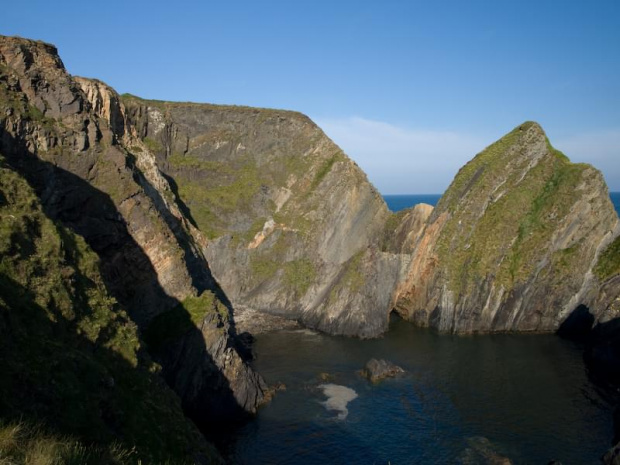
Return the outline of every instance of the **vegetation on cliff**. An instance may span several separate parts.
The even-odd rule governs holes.
[[[549,155],[535,162],[526,157],[519,159],[519,155],[528,149],[527,133],[529,129],[541,130],[535,123],[525,123],[487,148],[461,169],[438,206],[436,215],[446,210],[452,215],[444,227],[438,247],[440,261],[446,264],[450,282],[456,298],[469,291],[466,282],[474,284],[491,270],[495,270],[495,283],[509,288],[530,278],[537,264],[536,257],[551,246],[553,236],[571,208],[582,195],[575,187],[587,177],[593,175],[586,165],[573,164],[562,154],[549,146]],[[563,267],[571,268],[579,259],[581,242],[561,249]]]
[[[571,163],[566,156],[552,147],[542,129],[537,123],[527,121],[481,152],[461,169],[435,209],[413,255],[413,268],[397,305],[405,316],[421,324],[435,326],[443,330],[464,332],[497,330],[544,331],[557,330],[562,320],[581,303],[588,305],[592,302],[584,300],[592,284],[585,279],[593,267],[597,249],[619,224],[601,173],[589,165]]]
[[[194,427],[184,417],[178,399],[157,375],[158,368],[142,349],[136,326],[108,293],[99,272],[99,259],[80,237],[46,217],[32,188],[0,158],[0,328],[0,356],[3,374],[0,378],[0,416],[6,423],[2,431],[27,431],[14,434],[3,449],[17,457],[22,449],[50,443],[46,435],[38,432],[50,429],[71,439],[61,443],[79,441],[83,445],[55,446],[59,454],[90,454],[90,444],[105,451],[131,451],[122,456],[135,463],[138,458],[150,463],[174,458],[174,464],[193,460],[192,453],[216,459],[217,455],[204,441]]]
[[[613,276],[620,274],[620,235],[603,251],[599,257],[595,270],[597,277],[603,281],[612,277]]]

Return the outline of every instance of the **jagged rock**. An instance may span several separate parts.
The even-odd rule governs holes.
[[[400,373],[404,373],[404,370],[400,367],[390,362],[383,359],[379,359],[371,358],[366,364],[364,368],[361,372],[361,375],[365,377],[374,383],[389,377],[393,377]]]
[[[138,133],[156,154],[158,162],[168,177],[172,178],[190,217],[209,238],[206,255],[214,275],[235,306],[285,317],[329,333],[369,337],[378,335],[387,329],[394,288],[403,267],[401,251],[384,247],[385,221],[392,217],[380,195],[357,166],[306,116],[292,112],[239,107],[149,101],[124,95],[128,118]]]
[[[66,71],[54,46],[40,42],[0,36],[0,152],[6,156],[9,165],[28,180],[39,196],[46,214],[84,238],[101,259],[101,270],[107,289],[125,307],[143,335],[149,332],[154,321],[164,315],[181,315],[185,330],[174,335],[179,338],[166,346],[173,352],[152,354],[161,362],[169,384],[177,387],[188,415],[198,415],[197,421],[214,422],[220,409],[216,398],[224,391],[241,412],[253,412],[263,400],[265,385],[261,377],[251,369],[237,351],[238,344],[231,313],[233,307],[212,276],[204,254],[206,239],[183,214],[183,206],[159,167],[155,157],[128,123],[124,106],[115,91],[99,81],[71,77]],[[207,294],[213,295],[221,316],[213,320],[210,306],[206,304],[194,309],[190,316],[186,303]],[[196,379],[201,372],[209,379]],[[200,391],[201,396],[183,397]],[[184,389],[192,384],[196,389]]]
[[[593,272],[598,256],[620,231],[620,226],[601,173],[587,164],[571,164],[564,155],[552,148],[540,126],[535,123],[525,123],[480,153],[460,171],[430,217],[414,248],[407,277],[398,287],[396,309],[405,318],[423,326],[432,326],[443,331],[466,332],[493,331],[556,331],[575,309],[594,300],[599,286]]]

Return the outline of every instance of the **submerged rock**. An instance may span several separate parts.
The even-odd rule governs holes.
[[[486,437],[473,437],[471,438],[467,438],[468,447],[462,453],[457,463],[464,465],[512,465],[512,461],[497,452],[495,447]]]
[[[405,372],[402,368],[386,360],[371,358],[366,364],[364,368],[361,372],[361,375],[365,377],[374,383],[389,377],[394,377],[399,374]]]

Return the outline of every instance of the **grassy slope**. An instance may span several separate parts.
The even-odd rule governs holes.
[[[81,238],[46,217],[34,192],[22,178],[6,166],[0,156],[0,359],[2,363],[0,382],[0,415],[9,429],[19,424],[28,431],[51,431],[63,437],[62,442],[80,441],[88,447],[95,446],[104,451],[132,451],[120,462],[135,463],[140,458],[146,463],[158,462],[185,463],[191,460],[187,451],[201,449],[215,457],[183,415],[177,398],[156,374],[158,368],[143,353],[135,326],[106,290],[98,270],[98,259]],[[1,447],[4,454],[17,451],[30,441],[37,440],[37,433],[16,435],[19,448]],[[43,423],[43,430],[33,427]]]
[[[599,257],[597,264],[594,270],[596,274],[601,281],[604,281],[620,273],[620,237],[617,237],[603,252]]]

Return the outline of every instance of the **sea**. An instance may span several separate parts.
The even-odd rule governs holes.
[[[613,442],[613,409],[619,394],[598,385],[589,377],[583,361],[583,345],[551,335],[507,334],[458,336],[416,327],[394,316],[388,332],[382,338],[371,340],[329,336],[309,330],[279,331],[256,335],[254,366],[270,385],[281,383],[286,386],[225,444],[225,455],[231,464],[465,464],[470,465],[496,463],[545,464],[555,460],[565,464],[596,464]],[[406,370],[402,375],[373,384],[359,374],[370,358],[387,359]],[[440,195],[386,195],[385,200],[393,212],[421,203],[436,204]],[[620,193],[611,193],[616,210],[620,210]]]
[[[589,379],[583,361],[583,346],[552,335],[512,334],[462,336],[440,334],[427,329],[421,329],[394,317],[388,333],[382,338],[371,340],[328,336],[308,330],[282,331],[258,335],[255,344],[256,357],[254,364],[269,384],[284,383],[286,389],[277,393],[270,403],[260,409],[255,419],[243,427],[229,446],[229,462],[241,464],[478,464],[501,463],[507,457],[514,464],[545,464],[557,459],[565,464],[596,464],[613,442],[613,407],[605,392]],[[372,384],[358,373],[370,358],[384,358],[404,369],[404,374]]]
[[[396,212],[413,206],[420,203],[424,203],[436,206],[442,194],[406,194],[404,195],[383,195],[384,199],[391,211]],[[620,192],[611,192],[610,197],[615,208],[620,216]]]

